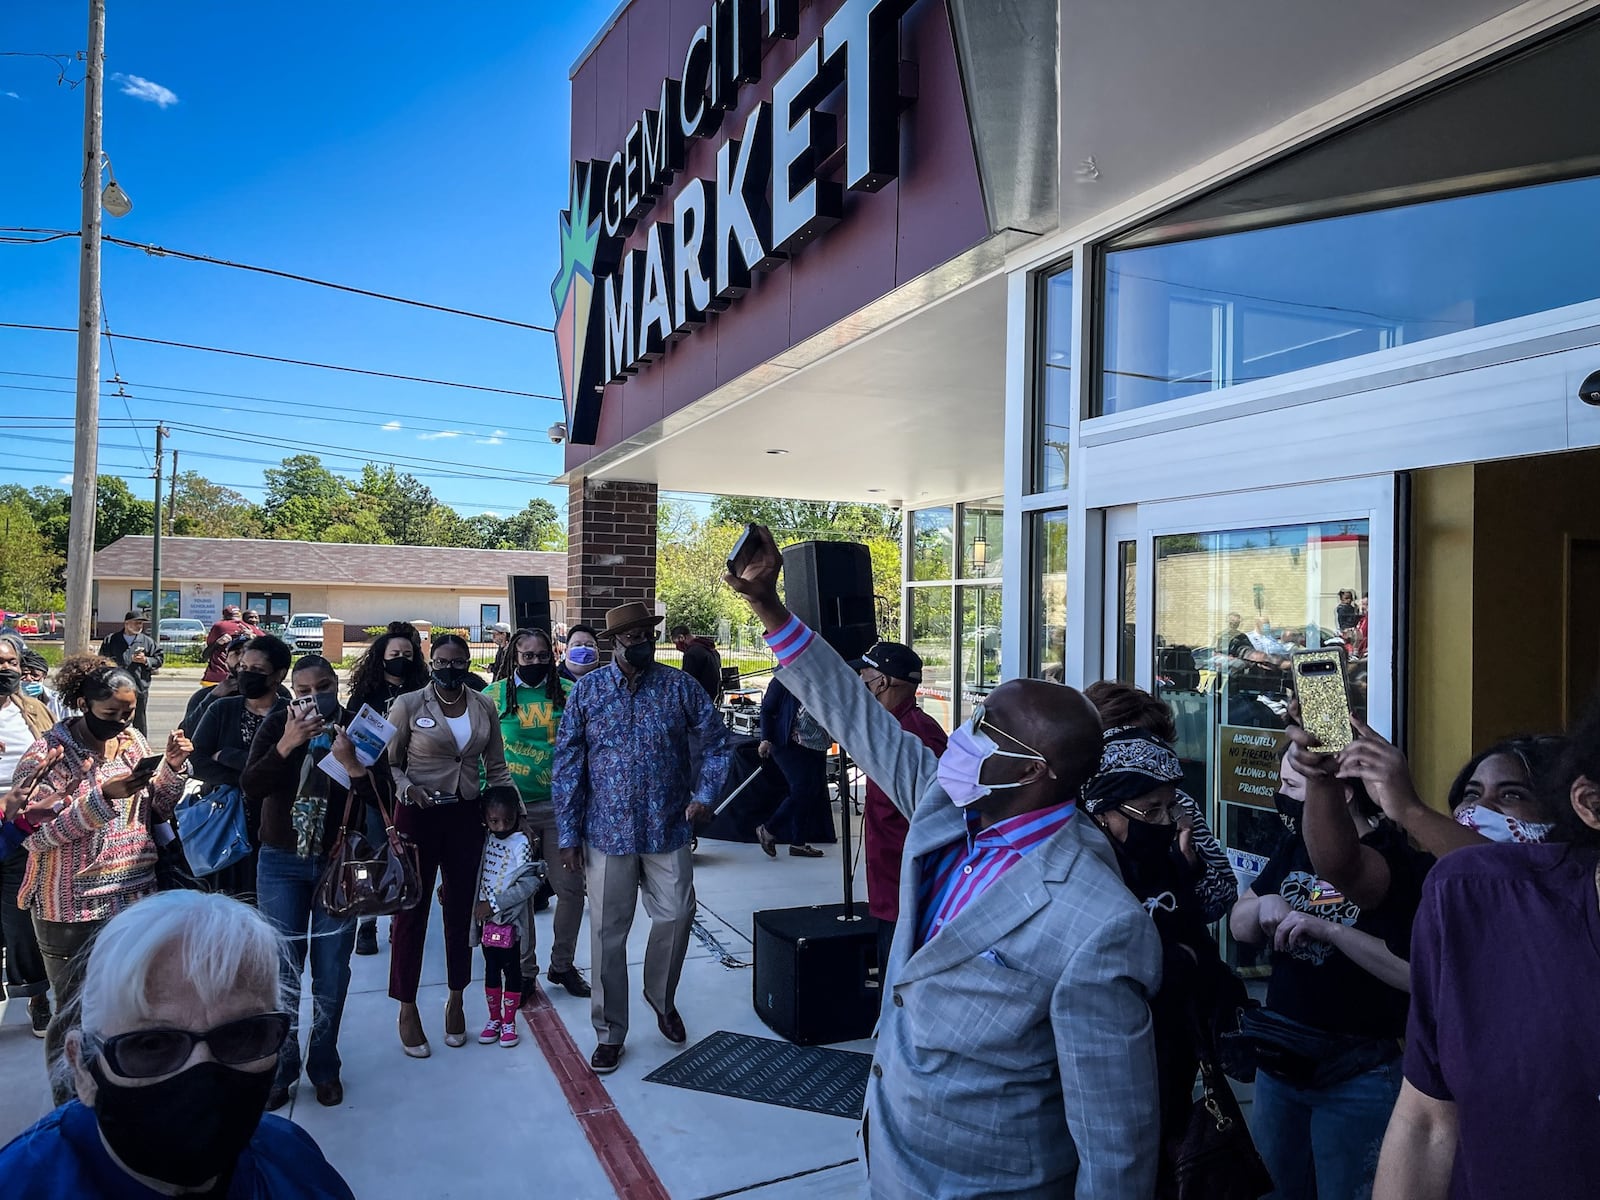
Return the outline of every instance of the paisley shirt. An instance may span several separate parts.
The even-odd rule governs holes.
[[[688,844],[693,834],[684,810],[692,800],[714,805],[729,766],[730,749],[725,724],[702,687],[688,674],[659,662],[630,682],[614,662],[584,675],[572,688],[556,738],[553,793],[561,849],[589,846],[604,854],[617,856],[674,852]]]

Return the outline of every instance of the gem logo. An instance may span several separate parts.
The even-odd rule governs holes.
[[[581,444],[592,444],[598,422],[599,404],[597,369],[585,370],[586,363],[592,362],[590,333],[594,324],[595,267],[601,236],[601,215],[591,210],[591,187],[592,163],[574,163],[570,208],[560,215],[561,249],[560,269],[552,284],[556,347],[570,438]]]

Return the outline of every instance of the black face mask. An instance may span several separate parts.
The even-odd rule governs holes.
[[[497,839],[504,840],[510,837],[516,831],[514,828],[502,831],[498,830],[490,830]]]
[[[6,697],[14,694],[20,689],[22,680],[20,671],[8,670],[0,670],[0,697]]]
[[[241,694],[247,699],[258,699],[264,697],[273,689],[267,674],[255,670],[241,669],[237,674],[238,687]]]
[[[113,720],[102,718],[86,710],[83,717],[87,731],[96,740],[106,742],[115,739],[128,729],[132,720]]]
[[[1124,847],[1129,856],[1135,859],[1147,861],[1166,858],[1175,843],[1178,830],[1175,824],[1157,825],[1130,818]]]
[[[1291,833],[1297,833],[1303,819],[1304,801],[1279,792],[1274,795],[1274,804],[1284,823]]]
[[[538,664],[526,664],[517,666],[516,671],[518,677],[523,685],[531,688],[540,686],[545,682],[550,668],[548,664],[540,663]]]
[[[340,714],[340,707],[336,693],[330,692],[315,693],[315,700],[320,715],[325,722],[333,722]]]
[[[247,1147],[261,1120],[274,1077],[274,1070],[248,1072],[207,1060],[160,1081],[139,1087],[109,1082],[98,1059],[87,1067],[98,1086],[94,1109],[101,1135],[119,1160],[134,1173],[182,1187],[195,1188],[211,1180],[231,1176],[240,1153]],[[173,1131],[183,1134],[174,1142]]]
[[[385,676],[398,682],[404,682],[410,679],[412,675],[412,659],[403,656],[384,660],[383,669]]]
[[[469,669],[461,667],[435,667],[432,671],[433,678],[439,687],[445,690],[455,690],[465,685]]]
[[[623,656],[626,662],[636,671],[643,671],[653,665],[655,658],[655,646],[653,642],[647,641],[628,646],[623,650]]]

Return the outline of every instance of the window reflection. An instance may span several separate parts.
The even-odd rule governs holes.
[[[918,693],[924,709],[948,729],[953,726],[954,662],[952,589],[948,587],[921,587],[912,589],[910,644],[923,661],[923,681]]]
[[[916,581],[953,579],[954,575],[954,510],[949,507],[916,510],[912,515],[912,579]]]
[[[1066,488],[1068,480],[1068,444],[1073,403],[1072,337],[1073,271],[1069,268],[1045,278],[1042,290],[1042,332],[1036,406],[1034,491],[1051,491]]]
[[[1032,650],[1032,675],[1058,682],[1064,679],[1067,615],[1068,511],[1062,510],[1037,514],[1031,518],[1032,524],[1034,577],[1032,610],[1035,621]]]
[[[1600,209],[1600,177],[1589,177],[1173,243],[1112,251],[1105,256],[1106,301],[1103,376],[1097,412],[1115,413],[1225,388],[1600,297],[1600,240],[1593,233],[1593,214]]]
[[[1003,511],[999,501],[985,503],[975,502],[962,505],[963,540],[962,579],[999,579],[1002,574],[1003,550]]]

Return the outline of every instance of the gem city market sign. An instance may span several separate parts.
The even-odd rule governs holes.
[[[561,269],[552,285],[557,346],[571,442],[594,445],[605,384],[623,381],[747,292],[754,273],[767,271],[804,248],[843,217],[845,189],[875,193],[899,174],[900,22],[912,0],[846,0],[773,85],[771,101],[761,101],[717,148],[715,179],[687,178],[669,204],[662,199],[684,167],[688,145],[718,134],[743,85],[760,83],[764,51],[776,39],[798,37],[800,0],[769,0],[764,18],[761,0],[712,0],[709,16],[690,39],[680,78],[663,79],[658,106],[641,114],[609,159],[574,162],[570,207],[561,217]],[[662,207],[636,248],[624,253],[623,244],[659,201]],[[841,91],[845,106],[843,139],[836,118],[818,107]]]

